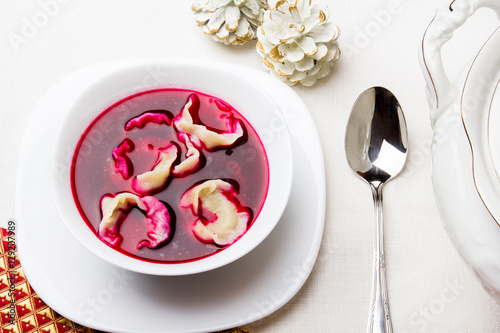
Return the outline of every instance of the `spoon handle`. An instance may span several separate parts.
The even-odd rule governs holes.
[[[370,307],[367,331],[369,333],[392,333],[393,331],[390,313],[385,272],[384,249],[383,224],[383,209],[382,191],[383,183],[375,184],[369,183],[373,194],[375,218],[374,260],[373,275]]]

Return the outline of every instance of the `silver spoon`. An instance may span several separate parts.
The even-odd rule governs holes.
[[[347,126],[345,140],[345,149],[348,162],[353,171],[368,182],[372,190],[374,202],[375,222],[374,261],[372,288],[367,332],[374,332],[378,333],[393,332],[388,299],[385,274],[382,199],[382,190],[385,183],[400,173],[404,166],[407,154],[407,133],[406,124],[402,109],[396,97],[388,90],[382,87],[373,87],[361,93],[354,105]]]

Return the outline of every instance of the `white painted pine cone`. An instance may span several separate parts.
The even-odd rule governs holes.
[[[228,45],[240,45],[256,38],[256,30],[262,22],[263,18],[263,14],[267,6],[265,0],[195,0],[192,5],[192,9],[195,13],[196,20],[206,34],[211,35],[213,39]]]
[[[329,74],[333,63],[340,57],[340,51],[338,43],[339,29],[337,25],[329,21],[329,8],[324,4],[312,4],[312,0],[268,0],[269,8],[264,15],[264,21],[257,32],[258,38],[257,49],[262,58],[266,69],[273,75],[292,86],[299,82],[305,86],[313,86],[317,80]]]

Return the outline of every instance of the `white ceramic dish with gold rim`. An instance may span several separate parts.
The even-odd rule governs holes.
[[[444,69],[441,54],[441,46],[452,37],[454,31],[460,27],[478,8],[487,7],[500,14],[500,2],[483,0],[456,0],[447,6],[440,8],[424,34],[422,45],[421,64],[427,83],[427,90],[434,133],[432,149],[432,177],[436,199],[445,228],[458,251],[480,280],[485,288],[500,303],[500,105],[500,93],[497,88],[500,78],[500,29],[495,30],[479,51],[472,64],[466,72],[466,77],[451,83]]]

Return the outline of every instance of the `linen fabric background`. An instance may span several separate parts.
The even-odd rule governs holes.
[[[332,73],[312,87],[294,86],[294,90],[304,101],[316,122],[322,142],[326,168],[327,204],[323,242],[313,271],[305,285],[290,302],[269,316],[244,327],[255,333],[300,332],[361,332],[366,328],[372,271],[373,212],[371,192],[367,184],[352,173],[345,159],[344,148],[345,128],[353,102],[363,90],[376,85],[384,86],[395,93],[405,112],[409,135],[409,154],[407,164],[401,175],[385,187],[384,198],[387,280],[394,328],[396,332],[500,332],[500,308],[487,293],[459,257],[443,228],[432,191],[430,150],[432,133],[423,77],[418,60],[422,36],[437,7],[450,1],[371,0],[348,1],[332,0],[315,0],[329,5],[331,18],[340,28],[341,59],[333,65]],[[255,52],[255,41],[242,46],[227,46],[215,42],[197,27],[189,1],[157,0],[106,0],[24,0],[0,2],[0,223],[4,227],[9,219],[15,219],[14,198],[17,161],[26,124],[37,102],[52,85],[75,70],[97,63],[119,59],[150,58],[172,58],[225,61],[264,70],[260,56]],[[443,48],[446,68],[452,77],[469,65],[472,58],[499,22],[489,10],[480,10]],[[36,160],[32,170],[36,173]]]

